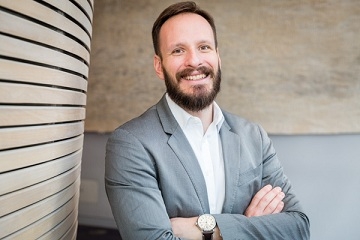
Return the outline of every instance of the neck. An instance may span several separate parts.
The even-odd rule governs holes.
[[[213,104],[210,104],[209,106],[204,109],[200,111],[190,111],[185,109],[187,112],[193,116],[197,117],[201,120],[203,127],[204,134],[212,122],[213,120]]]

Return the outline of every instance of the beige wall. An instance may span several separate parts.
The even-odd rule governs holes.
[[[199,0],[199,4],[213,14],[217,23],[220,53],[222,60],[223,79],[222,90],[218,98],[221,106],[230,111],[262,124],[268,132],[284,134],[309,133],[341,133],[360,132],[360,46],[358,42],[360,38],[360,2],[356,0],[293,1],[283,0],[272,1],[262,0],[229,1]],[[109,132],[122,123],[140,114],[152,104],[156,103],[164,91],[164,83],[156,78],[152,65],[153,52],[151,38],[151,28],[155,19],[164,8],[175,1],[167,0],[163,1],[147,0],[127,1],[107,0],[98,2],[94,18],[94,33],[86,125],[86,131]]]
[[[71,239],[76,239],[80,178],[80,170],[82,154],[87,84],[90,56],[90,45],[92,29],[93,2],[84,0],[71,1],[54,1],[50,0],[41,2],[20,0],[16,1],[0,0],[0,198],[0,239]]]

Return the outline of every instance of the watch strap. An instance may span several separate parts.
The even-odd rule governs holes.
[[[202,235],[203,235],[202,239],[205,240],[212,240],[213,238],[213,232],[215,231],[208,232],[204,232],[203,230]]]

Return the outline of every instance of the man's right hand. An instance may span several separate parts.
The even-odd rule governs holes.
[[[247,208],[245,212],[245,216],[250,217],[257,216],[261,216],[271,214],[280,213],[282,210],[284,206],[284,202],[282,201],[285,196],[285,195],[280,187],[276,187],[274,188],[273,189],[271,185],[266,185],[256,193],[252,200],[250,204]]]

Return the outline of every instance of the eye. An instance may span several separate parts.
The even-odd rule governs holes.
[[[199,48],[199,50],[204,51],[206,52],[211,50],[211,47],[208,45],[201,45]]]
[[[183,53],[184,51],[184,50],[180,48],[177,48],[175,49],[170,53],[174,55],[179,55]]]

